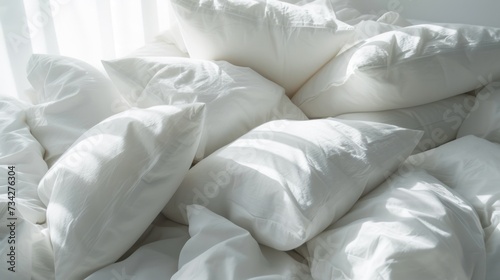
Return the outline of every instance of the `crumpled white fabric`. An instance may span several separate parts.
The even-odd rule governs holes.
[[[354,35],[347,41],[339,52],[339,54],[345,51],[359,43],[374,36],[387,32],[397,30],[403,27],[413,25],[399,14],[393,11],[390,11],[385,13],[378,17],[374,15],[359,14],[356,18],[346,21],[354,26]]]
[[[330,61],[304,84],[291,100],[300,107],[309,118],[330,117],[345,113],[375,111],[403,108],[425,104],[470,91],[476,89],[485,76],[494,80],[500,78],[500,28],[487,27],[458,24],[436,25],[424,24],[403,27],[368,38],[340,54]]]
[[[373,112],[367,112],[343,114],[336,117],[341,119],[360,120],[370,121],[390,124],[406,128],[417,130],[422,130],[424,133],[413,152],[415,154],[431,149],[457,138],[457,132],[462,129],[461,125],[475,102],[474,96],[466,94],[459,95],[423,105],[406,108]],[[461,111],[453,111],[457,108],[462,108]]]
[[[172,5],[180,26],[186,47],[191,57],[196,58],[214,60],[224,60],[236,65],[250,67],[263,76],[284,87],[288,96],[292,96],[304,82],[318,70],[322,65],[335,56],[346,41],[353,35],[352,26],[338,20],[329,1],[323,0],[299,6],[279,1],[213,0],[173,0]]]
[[[75,143],[54,165],[43,178],[39,185],[39,192],[48,203],[47,210],[47,222],[54,251],[56,279],[83,279],[101,268],[117,261],[137,240],[149,226],[176,190],[191,165],[200,137],[203,124],[204,104],[174,106],[158,106],[145,109],[132,109],[108,118],[92,128],[80,137]]]
[[[486,266],[487,270],[486,279],[493,280],[499,279],[500,273],[500,151],[500,145],[475,136],[468,135],[429,151],[410,157],[403,167],[407,169],[423,169],[445,183],[471,203],[478,215],[485,233],[486,253],[487,253]]]
[[[196,161],[200,160],[233,141],[255,127],[266,122],[277,119],[289,119],[306,120],[307,118],[301,110],[296,107],[284,93],[284,89],[278,85],[264,78],[250,68],[236,66],[224,61],[213,61],[175,57],[131,57],[102,62],[105,69],[126,100],[133,106],[144,108],[157,105],[184,104],[199,102],[206,104],[206,121],[201,143],[196,156]]]
[[[352,279],[361,280],[404,279],[408,280],[437,279],[484,279],[485,271],[485,250],[482,229],[478,218],[472,207],[444,184],[424,171],[398,172],[375,190],[358,201],[344,217],[307,243],[308,258],[314,279]]]
[[[45,150],[30,132],[30,128],[27,124],[25,111],[28,105],[9,98],[2,98],[0,101],[0,205],[5,205],[9,202],[15,202],[15,215],[23,218],[33,223],[45,223],[46,206],[41,202],[37,192],[37,188],[38,184],[48,169],[43,157]],[[9,171],[15,172],[12,185],[9,184],[8,175]],[[13,167],[14,170],[9,170],[9,165]],[[12,201],[8,197],[15,197]]]
[[[360,197],[377,186],[398,167],[411,152],[422,135],[421,131],[410,130],[390,125],[371,122],[329,119],[320,119],[305,121],[292,121],[282,120],[269,122],[258,127],[206,158],[190,169],[177,191],[162,211],[168,218],[181,223],[187,223],[186,205],[199,204],[224,217],[249,231],[259,243],[280,250],[292,250],[312,238],[345,214]]]
[[[476,96],[476,103],[470,108],[470,112],[460,127],[457,137],[458,138],[469,135],[474,135],[488,140],[493,142],[500,143],[500,81],[489,83],[486,79],[483,83],[488,83]]]
[[[241,279],[298,279],[303,280],[312,279],[307,265],[296,261],[286,253],[258,244],[252,237],[249,232],[235,225],[226,219],[217,215],[203,207],[188,206],[189,228],[190,238],[181,251],[179,261],[179,271],[173,275],[172,280],[191,279],[189,280],[202,279],[234,280]]]
[[[122,280],[131,279],[142,279],[146,280],[153,279],[169,279],[178,271],[178,261],[180,252],[186,241],[190,238],[187,226],[179,224],[166,220],[153,223],[151,230],[147,231],[143,239],[137,242],[135,250],[127,257],[120,261],[105,267],[95,272],[85,279],[88,280],[101,280],[118,279]]]
[[[27,77],[36,92],[33,101],[34,105],[27,109],[27,122],[34,136],[46,150],[43,156],[50,168],[62,154],[87,130],[106,118],[129,108],[123,100],[110,80],[100,71],[86,62],[73,58],[56,55],[33,54],[27,64]]]

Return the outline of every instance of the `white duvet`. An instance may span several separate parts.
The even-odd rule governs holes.
[[[499,279],[500,275],[500,174],[500,145],[475,136],[470,135],[458,139],[435,149],[410,157],[404,167],[410,169],[424,169],[451,187],[473,206],[480,220],[485,236],[486,252],[487,256],[486,263],[487,272],[486,279]]]
[[[349,213],[330,227],[307,243],[307,252],[313,276],[317,279],[361,279],[365,280],[384,279],[483,279],[485,272],[485,252],[482,229],[472,207],[438,180],[424,171],[411,171],[395,175],[371,193],[359,200]]]

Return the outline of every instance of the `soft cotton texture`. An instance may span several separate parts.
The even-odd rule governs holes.
[[[324,119],[305,121],[273,121],[257,127],[234,142],[201,161],[190,170],[177,191],[162,212],[169,218],[180,223],[187,223],[186,205],[197,204],[203,206],[249,231],[259,243],[280,250],[290,250],[299,246],[320,232],[347,212],[363,192],[368,192],[392,173],[412,151],[421,136],[421,132],[384,124],[343,120]]]
[[[29,59],[27,66],[27,77],[36,93],[33,101],[34,105],[27,110],[27,122],[31,129],[31,132],[46,150],[44,157],[49,167],[87,130],[104,119],[127,108],[121,97],[110,80],[94,67],[82,61],[72,58],[54,55],[36,54]]]
[[[395,125],[406,128],[423,131],[424,133],[413,153],[419,153],[431,149],[455,139],[464,119],[475,104],[475,99],[472,95],[466,94],[462,94],[457,96],[418,106],[406,108],[373,112],[353,113],[343,114],[336,117],[340,119],[372,121]]]
[[[111,78],[127,101],[133,106],[145,108],[151,106],[169,104],[187,104],[195,102],[206,103],[206,121],[201,143],[197,153],[196,160],[200,160],[233,141],[251,129],[265,122],[277,119],[294,119],[303,120],[308,118],[294,105],[284,93],[284,89],[276,84],[264,78],[250,68],[233,66],[229,62],[166,57],[152,57],[148,58],[128,58],[102,62]]]
[[[39,185],[40,196],[47,204],[47,222],[55,255],[55,271],[56,279],[82,279],[96,270],[114,262],[127,251],[148,227],[178,187],[191,164],[199,142],[203,121],[204,104],[179,106],[158,106],[146,109],[132,109],[113,116],[99,123],[79,138],[75,143],[48,172]]]
[[[226,219],[213,213],[204,207],[188,206],[187,211],[189,222],[189,233],[191,237],[181,250],[179,262],[179,271],[170,279],[239,279],[243,280],[250,279],[298,279],[305,280],[312,279],[307,265],[296,261],[286,253],[274,250],[258,244],[248,231],[235,225]]]
[[[85,279],[88,280],[105,280],[114,279],[114,277],[121,277],[124,279],[169,279],[178,271],[178,261],[181,250],[188,239],[190,238],[187,226],[178,224],[167,220],[160,215],[152,225],[150,230],[145,232],[144,236],[137,242],[139,247],[134,250],[130,256],[120,261],[105,267],[95,272]]]
[[[400,29],[400,28],[412,25],[412,24],[399,15],[396,11],[389,11],[377,16],[373,14],[361,14],[356,9],[350,8],[346,8],[336,13],[338,18],[354,26],[354,36],[348,41],[343,46],[339,53],[341,53],[361,42],[372,37],[383,33]]]
[[[458,139],[430,151],[410,157],[405,164],[404,169],[423,169],[445,183],[471,203],[479,217],[484,230],[487,256],[486,264],[487,272],[486,279],[497,279],[500,274],[498,263],[500,259],[500,190],[499,186],[500,178],[500,145],[474,136],[470,135]]]
[[[292,100],[311,118],[330,117],[345,113],[387,110],[421,105],[470,91],[480,86],[480,82],[485,78],[500,79],[500,29],[467,25],[419,25],[404,27],[372,37],[349,49],[333,59],[312,77],[294,96]]]
[[[482,229],[476,214],[469,204],[450,190],[441,182],[423,171],[402,172],[389,179],[379,187],[356,203],[349,213],[326,230],[307,243],[308,258],[314,279],[357,279],[361,280],[388,279],[406,279],[410,280],[435,279],[484,279],[485,271],[485,252]]]
[[[300,6],[274,0],[257,0],[253,1],[241,0],[173,0],[172,5],[182,33],[190,57],[214,60],[225,60],[236,65],[250,67],[265,77],[284,87],[288,96],[292,96],[300,86],[329,60],[335,56],[346,41],[353,35],[352,26],[337,20],[334,11],[329,2],[325,1],[317,1]]]
[[[457,138],[469,135],[474,135],[488,140],[493,142],[500,143],[500,82],[493,82],[486,85],[478,94],[476,98],[476,103],[471,107],[471,111],[460,127]]]
[[[47,165],[44,160],[43,157],[45,151],[38,141],[33,137],[27,124],[25,111],[28,105],[20,102],[13,99],[0,97],[0,204],[5,206],[7,211],[7,205],[12,206],[15,210],[15,216],[20,217],[35,224],[45,222],[45,206],[40,200],[37,191],[38,184],[47,171]]]

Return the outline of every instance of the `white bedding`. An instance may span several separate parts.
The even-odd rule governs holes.
[[[346,215],[296,250],[301,256],[291,251],[286,252],[267,247],[258,243],[248,230],[215,213],[201,206],[189,206],[187,214],[189,226],[173,223],[160,215],[152,225],[137,232],[144,232],[135,245],[122,246],[121,257],[102,266],[106,261],[100,257],[98,265],[84,275],[86,279],[155,279],[163,278],[182,279],[418,279],[442,276],[438,279],[497,279],[500,237],[498,213],[498,173],[500,161],[500,145],[474,136],[468,136],[450,142],[437,148],[413,155],[384,183],[356,202]],[[67,257],[57,263],[62,251],[53,249],[55,224],[39,225],[22,217],[25,213],[20,211],[16,220],[17,258],[15,279],[51,279],[58,273],[58,267],[83,266],[81,261],[76,262]],[[137,211],[138,218],[144,219],[146,202],[136,206],[128,216]],[[3,244],[8,244],[9,231],[4,223],[1,231]],[[7,221],[8,213],[4,196],[2,212],[2,221]],[[106,252],[115,251],[117,243],[109,239]],[[81,279],[80,276],[62,276],[55,279]],[[106,227],[110,229],[115,216],[110,216]],[[62,246],[70,253],[75,246],[66,244]],[[7,255],[10,251],[8,246],[2,246],[2,254]],[[71,186],[68,190],[65,200],[71,199]],[[70,223],[76,222],[69,215],[65,220]],[[125,231],[114,232],[123,239]],[[153,219],[156,212],[146,215]],[[56,201],[56,197],[50,196],[51,201]],[[83,198],[82,194],[74,198]]]
[[[373,192],[359,200],[349,213],[322,233],[307,243],[308,260],[311,266],[312,275],[317,279],[484,279],[485,271],[485,245],[481,225],[472,207],[463,199],[459,197],[444,184],[425,172],[417,170],[406,172],[398,172]]]
[[[500,274],[500,268],[498,264],[500,257],[500,161],[500,145],[472,135],[468,135],[435,149],[409,158],[404,168],[411,169],[423,169],[444,182],[468,201],[475,209],[484,230],[487,259],[485,263],[487,268],[487,279],[497,279]]]
[[[27,76],[36,92],[30,104],[1,97],[0,104],[0,279],[88,279],[92,280],[127,279],[500,279],[500,159],[498,97],[497,83],[500,64],[493,60],[466,60],[472,56],[481,57],[500,51],[500,29],[465,26],[413,26],[394,12],[379,15],[359,13],[344,1],[295,1],[223,0],[213,1],[175,0],[181,34],[162,34],[156,41],[121,59],[104,61],[106,74],[83,62],[72,58],[39,54],[29,60]],[[328,77],[333,64],[350,65],[368,63],[379,70],[361,74],[352,91],[340,91],[349,102],[331,103],[337,96]],[[459,74],[455,72],[449,54],[465,43],[470,44]],[[420,40],[434,46],[421,57],[419,52],[404,52],[404,48]],[[422,59],[439,66],[446,78],[429,81],[428,63],[414,63]],[[395,75],[367,91],[356,91],[389,70]],[[252,39],[253,34],[266,43],[247,45],[245,50],[233,48]],[[295,56],[306,48],[311,59],[304,70],[299,66],[307,56]],[[315,50],[318,36],[330,43]],[[257,55],[267,52],[278,56],[275,61]],[[398,81],[398,73],[411,80],[411,85]],[[408,72],[392,71],[390,62],[397,61],[396,66]],[[199,5],[207,17],[197,18]],[[207,21],[211,23],[209,30],[197,24]],[[243,33],[256,24],[260,27],[249,33]],[[320,90],[328,87],[327,98]],[[370,48],[380,43],[384,48]]]

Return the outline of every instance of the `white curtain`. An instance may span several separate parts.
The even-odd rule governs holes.
[[[100,60],[116,58],[127,54],[150,41],[160,32],[170,27],[169,4],[168,0],[0,0],[0,95],[14,96],[19,98],[26,99],[26,90],[31,87],[26,79],[26,63],[32,53],[41,53],[56,54],[73,57],[86,61],[100,68]]]

